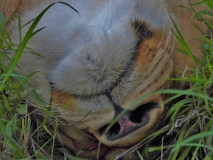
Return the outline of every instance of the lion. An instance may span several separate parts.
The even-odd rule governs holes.
[[[60,138],[64,145],[80,157],[95,160],[97,156],[102,159],[113,159],[119,154],[142,140],[155,130],[161,121],[165,108],[164,103],[165,97],[160,94],[153,94],[145,96],[162,88],[171,88],[172,85],[168,78],[180,76],[189,67],[194,67],[194,63],[190,58],[174,49],[175,47],[182,48],[172,32],[174,28],[173,21],[177,25],[193,52],[198,58],[202,58],[202,52],[200,48],[201,41],[199,40],[200,32],[196,27],[194,23],[202,29],[206,30],[205,26],[201,20],[192,18],[195,14],[181,6],[190,7],[190,3],[194,3],[197,1],[179,0],[122,0],[118,1],[106,0],[61,0],[72,6],[75,10],[64,4],[60,3],[53,5],[44,15],[35,29],[44,28],[32,37],[27,45],[31,50],[26,50],[19,62],[15,72],[26,75],[37,72],[30,80],[31,83],[41,97],[48,105],[51,100],[52,110],[62,122],[58,127]],[[2,11],[6,19],[16,12],[20,15],[22,26],[22,37],[24,36],[35,18],[48,6],[58,0],[10,0],[4,3]],[[12,18],[8,26],[13,43],[19,43],[19,32],[16,18]],[[195,6],[195,10],[201,10],[202,6]],[[36,51],[37,55],[31,52]]]

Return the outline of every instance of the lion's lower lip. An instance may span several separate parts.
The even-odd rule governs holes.
[[[124,114],[120,116],[118,120],[109,128],[110,124],[107,125],[101,128],[99,132],[101,136],[105,134],[108,140],[113,141],[126,136],[127,135],[132,133],[138,129],[146,125],[150,120],[149,111],[153,109],[158,107],[158,104],[150,102],[139,107],[133,111],[127,110]]]

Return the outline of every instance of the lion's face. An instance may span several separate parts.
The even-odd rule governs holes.
[[[192,27],[193,23],[188,21],[187,18],[181,17],[183,13],[191,15],[188,11],[174,7],[176,5],[187,5],[186,0],[177,1],[154,0],[150,1],[146,0],[127,0],[115,1],[109,0],[105,1],[93,0],[73,1],[75,0],[62,0],[71,5],[79,12],[80,16],[74,11],[65,5],[59,4],[54,5],[45,15],[42,19],[37,28],[46,27],[32,38],[27,46],[36,51],[40,56],[28,52],[24,54],[19,64],[22,69],[21,74],[28,74],[35,71],[41,71],[31,79],[33,84],[42,98],[48,101],[52,98],[52,111],[57,112],[57,116],[67,125],[61,124],[59,128],[63,143],[77,153],[79,150],[90,151],[97,151],[97,143],[100,142],[104,145],[100,153],[101,157],[109,150],[108,147],[129,147],[139,142],[149,134],[154,131],[159,124],[164,110],[164,98],[159,94],[149,94],[161,88],[169,88],[171,82],[166,79],[175,75],[177,69],[183,70],[186,66],[191,66],[190,60],[183,55],[174,51],[174,46],[179,45],[176,42],[171,30],[172,27],[171,18],[183,29],[190,30],[190,32],[185,31],[184,34],[188,40],[197,38],[198,32]],[[25,33],[29,27],[29,22],[54,0],[48,1],[38,1],[38,2],[22,0],[17,10],[21,15],[23,26],[23,33]],[[19,36],[15,29],[12,29],[12,37],[14,41],[18,41]],[[199,51],[197,48],[199,41],[195,40],[190,44],[195,46],[194,51],[198,55]],[[87,152],[83,152],[82,156],[89,158],[94,158],[95,156]],[[116,149],[110,150],[108,155],[116,153]]]
[[[53,96],[53,102],[60,105],[61,107],[67,104],[69,100],[73,100],[65,109],[60,111],[62,118],[69,122],[73,123],[77,127],[85,130],[91,133],[104,144],[111,146],[128,146],[134,144],[140,139],[146,136],[150,131],[155,129],[160,116],[164,109],[163,98],[159,95],[150,96],[143,98],[140,97],[167,85],[166,80],[172,71],[171,50],[163,39],[160,31],[143,31],[131,29],[133,41],[126,47],[122,45],[126,42],[121,39],[122,34],[118,41],[107,37],[103,40],[96,39],[98,44],[92,43],[84,47],[80,54],[76,53],[76,58],[65,59],[61,65],[55,70],[52,81],[54,87]],[[117,118],[118,120],[104,135],[105,129]],[[137,29],[144,28],[144,23],[137,22]],[[71,92],[69,97],[64,95]],[[55,88],[60,90],[62,91],[55,91]],[[150,75],[151,71],[155,74]],[[140,42],[138,39],[140,36]],[[118,117],[122,113],[121,117]]]

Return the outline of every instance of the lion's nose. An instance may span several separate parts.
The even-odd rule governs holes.
[[[118,119],[113,125],[110,124],[105,126],[100,129],[100,135],[104,135],[104,133],[106,137],[109,141],[113,141],[126,136],[126,135],[130,134],[136,130],[144,126],[149,123],[150,119],[149,112],[153,109],[158,107],[158,104],[156,103],[152,103],[152,102],[140,106],[136,109],[132,111],[128,110],[124,111],[124,109],[118,116],[117,115]]]

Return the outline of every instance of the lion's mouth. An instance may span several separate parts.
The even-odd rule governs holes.
[[[105,135],[106,137],[109,141],[113,141],[126,136],[127,135],[131,133],[134,133],[134,131],[146,125],[150,120],[149,112],[153,109],[158,107],[158,105],[159,104],[150,102],[151,103],[144,104],[140,106],[136,109],[132,111],[128,110],[124,111],[123,109],[120,113],[122,115],[115,117],[115,118],[119,117],[117,121],[112,125],[110,124],[106,125],[99,130],[100,136]]]

